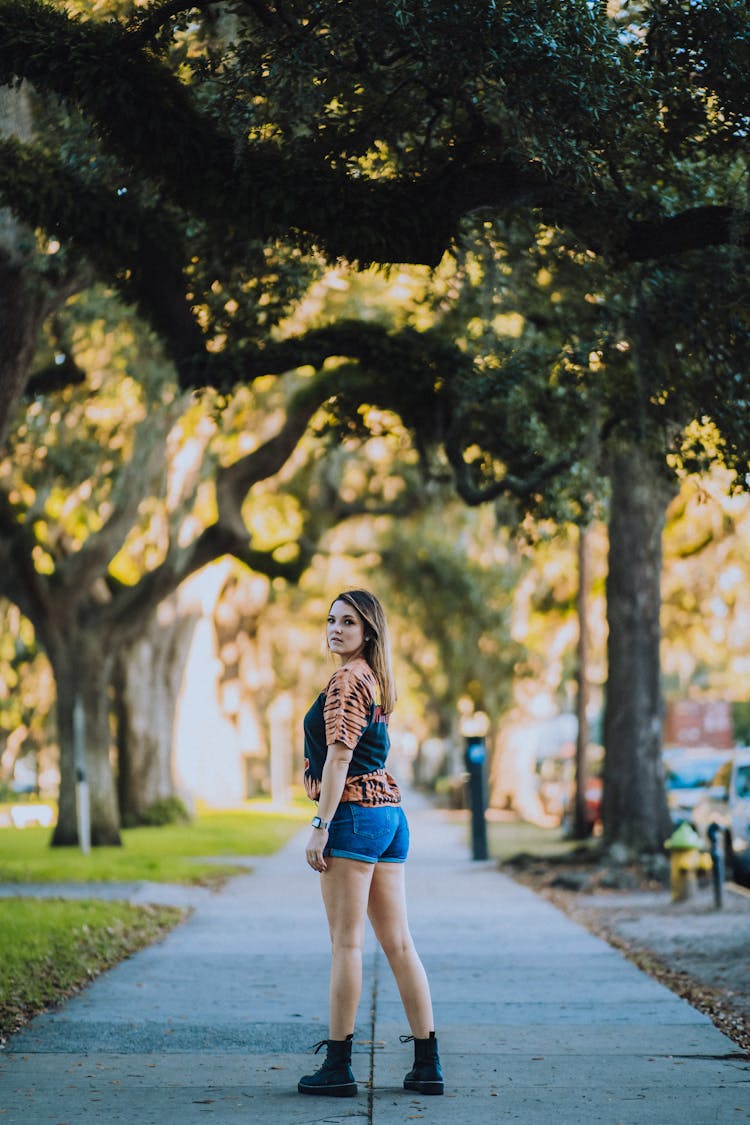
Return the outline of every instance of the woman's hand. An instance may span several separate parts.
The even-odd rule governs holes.
[[[304,776],[304,786],[307,797],[315,802],[319,799],[321,787],[321,781],[306,774]]]
[[[327,829],[319,828],[313,828],[306,847],[306,859],[309,866],[314,870],[319,872],[323,872],[327,870],[327,866],[323,854],[325,848],[327,843],[329,834]]]

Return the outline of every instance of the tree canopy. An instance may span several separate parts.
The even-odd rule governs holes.
[[[749,113],[748,7],[725,0],[673,3],[512,2],[397,0],[375,6],[363,0],[240,4],[166,1],[135,9],[117,0],[60,4],[29,0],[3,0],[0,4],[0,82],[30,81],[47,122],[32,139],[9,136],[0,139],[0,196],[16,215],[58,245],[47,268],[62,275],[77,258],[133,300],[170,346],[184,385],[232,383],[261,372],[262,362],[225,307],[257,264],[258,249],[280,241],[320,248],[332,260],[437,264],[468,216],[529,216],[571,233],[584,248],[620,263],[651,260],[710,246],[748,244],[747,184],[742,175]]]

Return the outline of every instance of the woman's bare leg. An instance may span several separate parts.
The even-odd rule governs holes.
[[[406,904],[404,863],[379,862],[375,866],[369,893],[368,914],[376,936],[387,958],[397,984],[412,1035],[424,1040],[435,1029],[429,984],[424,968],[415,948],[408,924]]]
[[[327,870],[321,874],[321,886],[330,932],[332,951],[329,1002],[329,1039],[342,1040],[353,1032],[362,986],[362,953],[364,943],[368,898],[375,865],[342,857],[328,856],[326,860]]]

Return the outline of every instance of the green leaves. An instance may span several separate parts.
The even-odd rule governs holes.
[[[581,0],[571,3],[398,3],[386,11],[360,0],[235,12],[231,39],[207,16],[177,31],[174,50],[158,59],[135,28],[94,18],[83,20],[33,0],[4,0],[0,6],[0,77],[26,77],[84,116],[129,183],[149,184],[164,202],[204,222],[216,241],[248,237],[265,242],[289,235],[315,240],[329,253],[363,261],[439,261],[461,215],[479,206],[513,212],[543,202],[599,249],[623,238],[619,218],[644,211],[655,179],[680,175],[671,158],[703,159],[742,143],[748,66],[744,16],[726,2],[682,10],[679,5],[659,5],[626,24]]]

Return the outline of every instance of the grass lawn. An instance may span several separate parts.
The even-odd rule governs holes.
[[[0,1043],[30,1018],[74,992],[103,970],[163,936],[184,917],[185,911],[170,907],[135,907],[121,902],[38,900],[12,898],[0,901]]]
[[[496,819],[489,816],[487,822],[488,848],[491,857],[503,863],[522,853],[544,859],[552,859],[565,856],[582,847],[595,848],[599,842],[596,838],[584,842],[566,839],[561,828],[546,828],[509,817]]]
[[[300,807],[299,812],[281,813],[260,809],[214,812],[203,812],[191,824],[127,829],[122,832],[123,846],[95,848],[85,857],[78,848],[50,848],[51,830],[44,828],[0,828],[0,883],[73,881],[77,882],[142,881],[212,884],[247,868],[228,862],[205,862],[205,857],[261,856],[276,852],[309,818],[309,808]]]
[[[51,830],[44,828],[0,828],[0,883],[142,881],[213,884],[248,868],[231,863],[232,856],[263,856],[278,850],[309,818],[308,804],[285,815],[260,806],[236,811],[202,811],[192,824],[123,830],[123,847],[93,849],[87,858],[76,848],[50,848]],[[135,907],[123,902],[88,900],[41,900],[16,897],[0,900],[0,1043],[32,1016],[61,1001],[105,969],[163,936],[186,915],[184,911],[163,907]],[[209,857],[222,857],[219,863]]]

